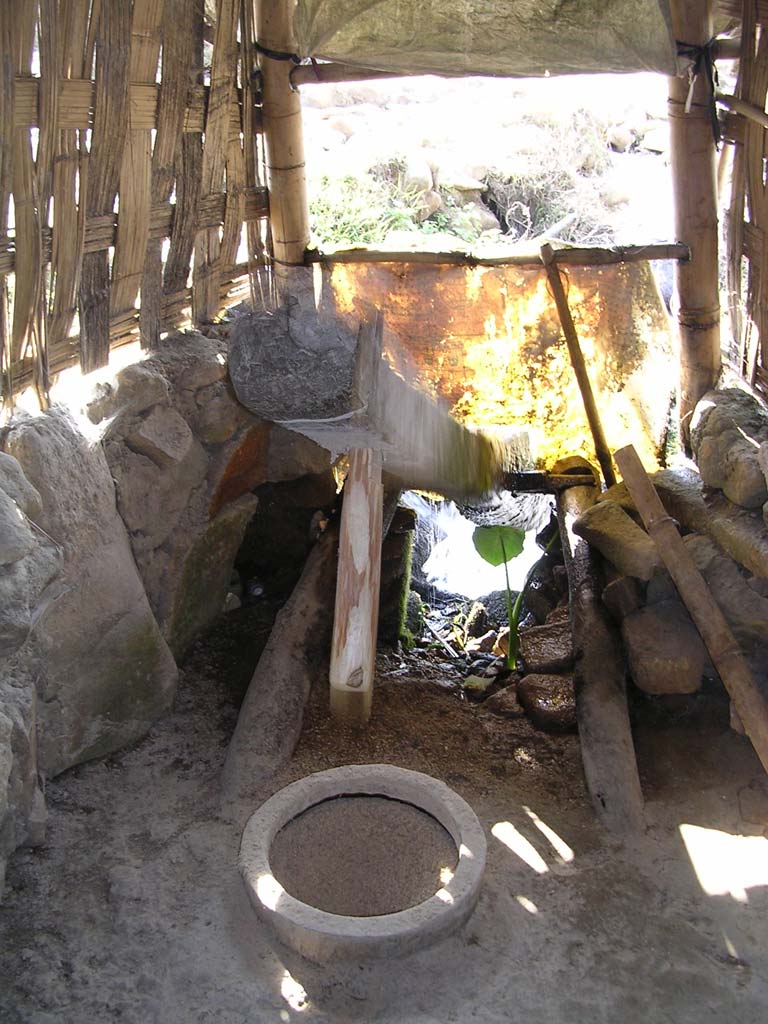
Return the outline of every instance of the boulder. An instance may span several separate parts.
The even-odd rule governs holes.
[[[227,379],[227,348],[222,339],[189,332],[165,338],[145,361],[118,374],[110,405],[103,399],[97,410],[104,419],[104,450],[116,485],[118,510],[127,528],[133,553],[155,616],[176,657],[182,657],[196,634],[208,627],[224,607],[233,561],[257,502],[251,492],[266,481],[291,479],[330,468],[328,453],[305,438],[256,418],[238,402]],[[143,379],[150,401],[138,403],[135,385]]]
[[[0,491],[0,567],[5,567],[20,560],[32,550],[35,545],[35,538],[25,516],[14,500],[3,491]]]
[[[750,394],[735,388],[707,392],[697,405],[691,423],[691,444],[703,481],[707,486],[721,489],[730,500],[746,508],[760,508],[768,499],[768,486],[758,455],[759,447],[768,441],[768,413]]]
[[[574,680],[572,675],[534,673],[526,675],[519,683],[517,689],[517,698],[537,728],[550,732],[564,732],[573,731],[577,726]]]
[[[34,522],[41,511],[41,499],[39,494],[26,478],[17,460],[5,452],[0,451],[0,492],[2,492],[14,501],[23,514]]]
[[[483,709],[501,717],[514,719],[523,716],[525,712],[517,697],[517,686],[509,685],[489,696],[483,704]]]
[[[0,685],[0,894],[2,892],[6,859],[13,850],[22,845],[38,845],[43,841],[45,824],[45,803],[38,776],[36,746],[36,698],[34,687],[30,685],[14,685],[13,671],[6,671],[4,681]]]
[[[176,683],[176,666],[149,606],[125,530],[116,508],[114,483],[101,447],[91,447],[64,409],[54,409],[44,415],[13,420],[5,438],[5,449],[16,458],[43,501],[38,523],[49,539],[62,550],[61,587],[33,619],[23,648],[16,653],[20,676],[34,679],[39,700],[39,769],[52,776],[79,762],[108,753],[140,738],[171,703]]]
[[[679,600],[669,599],[637,610],[623,620],[621,629],[627,653],[631,675],[638,688],[652,694],[694,693],[698,690],[705,670],[711,670],[707,651],[687,611]]]
[[[643,588],[635,577],[620,576],[607,584],[602,593],[602,600],[614,620],[620,623],[626,616],[639,609],[643,603]]]
[[[637,525],[616,501],[604,500],[588,508],[574,523],[573,531],[595,548],[624,575],[648,581],[660,563],[659,554],[653,541],[643,529]]]

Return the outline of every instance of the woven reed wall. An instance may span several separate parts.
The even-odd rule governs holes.
[[[0,335],[4,398],[32,381],[44,399],[51,375],[79,362],[85,372],[106,364],[110,347],[139,338],[149,348],[164,330],[189,322],[208,323],[227,305],[245,297],[265,270],[268,204],[262,169],[252,0],[117,0],[0,0]]]
[[[751,384],[768,396],[768,288],[766,284],[768,272],[768,192],[765,173],[766,129],[755,121],[739,114],[729,113],[726,122],[726,138],[735,144],[730,205],[726,217],[727,275],[728,300],[734,344],[732,359],[735,369]],[[736,94],[759,111],[765,111],[768,93],[768,4],[763,0],[735,0],[729,13],[741,16],[741,52]]]

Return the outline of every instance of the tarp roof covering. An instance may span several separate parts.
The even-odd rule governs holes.
[[[552,74],[647,71],[675,74],[676,62],[667,0],[296,0],[295,29],[299,54],[395,72],[531,77]]]

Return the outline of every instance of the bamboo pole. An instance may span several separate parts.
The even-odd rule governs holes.
[[[277,294],[291,293],[297,267],[303,267],[305,253],[309,240],[309,220],[300,97],[291,87],[290,73],[295,64],[289,59],[280,59],[278,55],[287,56],[296,51],[292,25],[293,4],[288,0],[259,0],[257,7],[257,39],[262,50],[271,51],[274,57],[262,52],[260,57],[263,129],[266,143],[268,184],[270,199],[270,216]]]
[[[720,370],[720,314],[718,272],[718,214],[715,157],[716,151],[711,122],[711,87],[706,75],[700,72],[689,95],[688,75],[669,78],[669,109],[676,235],[691,247],[691,262],[677,267],[676,278],[679,306],[678,316],[681,348],[680,414],[682,432],[687,444],[690,417],[700,397],[715,384]],[[671,9],[675,38],[691,45],[704,45],[712,38],[712,0],[672,0]]]
[[[597,456],[607,486],[612,486],[616,481],[609,448],[603,430],[597,407],[565,291],[552,247],[546,242],[541,248],[541,260],[545,267],[566,341],[571,361],[582,397]]]
[[[369,449],[355,449],[349,455],[349,472],[345,483],[341,522],[338,570],[330,669],[330,709],[334,719],[351,724],[364,725],[370,717],[378,621],[382,531],[383,492],[380,453]]]
[[[672,519],[668,516],[634,448],[630,445],[616,452],[615,457],[629,492],[666,567],[703,640],[726,689],[732,699],[746,731],[764,768],[768,773],[768,702],[762,694],[730,628],[706,583],[687,550]]]
[[[306,253],[305,262],[326,264],[343,263],[347,264],[364,263],[411,263],[476,267],[492,267],[515,266],[534,269],[541,267],[541,256],[530,254],[496,257],[479,257],[467,252],[382,251],[360,248],[353,248],[326,253],[313,249]],[[576,247],[553,250],[554,262],[558,265],[591,267],[625,263],[667,259],[687,261],[690,257],[689,247],[680,243],[659,243],[646,245],[609,247]]]

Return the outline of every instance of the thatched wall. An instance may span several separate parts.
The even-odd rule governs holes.
[[[201,0],[0,0],[0,331],[4,395],[32,381],[44,395],[51,374],[78,362],[86,372],[105,364],[110,347],[138,338],[150,346],[160,331],[187,321],[208,322],[227,304],[247,296],[250,276],[263,269],[268,194],[263,184],[252,4],[249,0],[218,0],[216,16],[208,17]]]
[[[731,198],[726,222],[728,298],[734,344],[731,359],[735,369],[750,383],[768,396],[768,291],[765,284],[768,271],[768,194],[765,183],[766,100],[768,93],[768,6],[764,1],[743,0],[743,4],[733,4],[732,14],[741,13],[741,55],[736,93],[740,101],[738,112],[730,111],[726,121],[726,139],[734,144]]]

